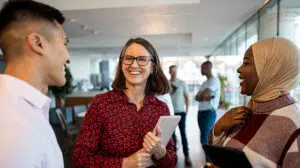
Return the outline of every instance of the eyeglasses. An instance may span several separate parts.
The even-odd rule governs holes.
[[[138,65],[142,66],[146,66],[149,62],[149,61],[153,61],[153,59],[151,59],[147,56],[142,56],[134,57],[130,56],[126,56],[122,58],[123,62],[123,64],[127,65],[131,65],[134,61],[135,60],[137,61]]]

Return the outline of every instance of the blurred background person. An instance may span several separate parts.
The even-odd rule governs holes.
[[[172,101],[170,94],[171,93],[166,93],[168,94],[160,95],[156,95],[157,98],[161,101],[165,103],[166,103],[166,104],[168,107],[170,111],[170,115],[172,116],[173,115],[174,117],[175,113],[174,115],[174,109]],[[177,145],[179,141],[180,144],[182,142],[178,139],[176,139],[176,134],[178,135],[180,132],[178,127],[177,126],[172,136],[174,142],[176,142],[177,142]],[[175,145],[176,152],[178,147],[177,148],[176,143],[175,144]]]
[[[188,89],[186,84],[184,81],[177,78],[177,69],[176,65],[171,65],[169,68],[169,72],[171,76],[170,82],[172,87],[171,94],[172,101],[175,115],[181,116],[181,119],[179,123],[179,129],[180,131],[183,148],[183,150],[185,158],[185,164],[189,167],[192,163],[189,154],[188,142],[186,134],[186,115],[188,114],[189,106],[189,102]],[[173,136],[173,139],[176,140],[176,137]]]
[[[207,144],[208,142],[208,136],[216,120],[217,114],[216,112],[219,104],[220,96],[220,82],[218,78],[213,76],[212,71],[213,64],[209,61],[205,61],[201,66],[201,74],[205,76],[206,76],[207,80],[202,84],[200,89],[195,98],[199,103],[198,110],[198,125],[200,129],[200,138],[201,144]]]

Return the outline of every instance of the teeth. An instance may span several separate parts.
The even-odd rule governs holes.
[[[134,71],[130,72],[130,74],[137,75],[141,73],[139,72]]]

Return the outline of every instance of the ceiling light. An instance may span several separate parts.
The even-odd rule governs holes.
[[[162,22],[157,22],[153,23],[150,23],[146,25],[145,24],[145,29],[144,31],[145,33],[151,35],[164,34],[170,31],[167,30],[167,28],[166,23]]]
[[[81,29],[84,30],[88,30],[88,27],[85,25],[81,25]]]
[[[94,30],[92,31],[93,35],[98,35],[99,33],[100,32]]]
[[[76,22],[76,20],[74,19],[69,19],[69,22],[74,23],[72,22]]]
[[[270,0],[265,0],[262,5],[261,8],[267,4]]]

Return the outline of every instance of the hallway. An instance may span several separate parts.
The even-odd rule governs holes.
[[[187,118],[186,124],[187,132],[187,137],[189,146],[190,156],[193,164],[192,168],[200,168],[204,166],[205,162],[205,157],[204,152],[200,144],[200,133],[198,125],[197,118],[198,104],[192,101],[191,105]],[[177,147],[179,147],[177,153],[178,157],[178,161],[177,168],[185,168],[183,151],[182,150],[182,145],[178,143]],[[217,110],[217,118],[218,120],[222,114],[223,116],[224,112],[225,111],[221,110]],[[176,133],[177,139],[180,139],[180,135],[178,131]]]

